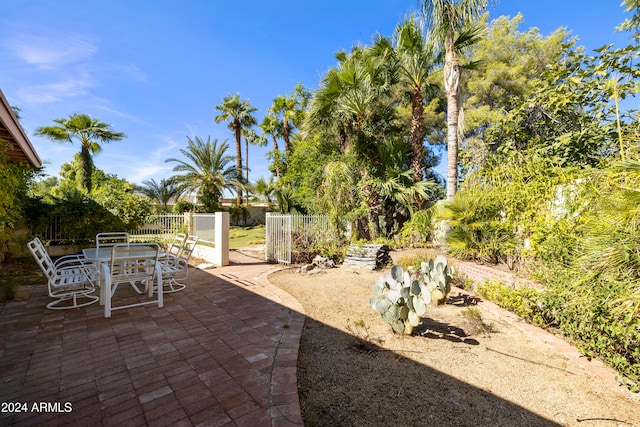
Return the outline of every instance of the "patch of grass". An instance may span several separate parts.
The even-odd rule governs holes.
[[[231,249],[235,249],[247,246],[263,244],[265,243],[265,226],[261,225],[256,226],[246,227],[230,227],[230,242],[229,244]]]

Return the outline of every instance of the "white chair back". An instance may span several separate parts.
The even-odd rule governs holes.
[[[129,243],[129,237],[128,233],[124,232],[103,232],[96,235],[96,248],[105,247],[111,247],[117,244]]]
[[[173,256],[178,257],[182,251],[184,245],[187,238],[187,235],[184,233],[178,233],[174,238],[167,251],[167,254]]]
[[[167,287],[166,292],[174,292],[182,290],[186,287],[185,284],[178,282],[178,280],[183,280],[188,278],[189,261],[198,241],[198,236],[188,236],[185,240],[183,247],[178,256],[169,254],[164,258],[162,266],[163,276],[165,279],[164,283]]]
[[[113,246],[111,259],[110,263],[103,265],[103,274],[106,291],[105,306],[105,318],[110,317],[113,310],[122,309],[149,304],[157,303],[159,308],[163,308],[162,283],[162,275],[161,266],[158,260],[159,246],[155,243],[132,243],[130,244],[117,244]],[[140,282],[146,286],[147,296],[151,298],[156,288],[161,290],[157,292],[157,298],[145,300],[122,306],[113,306],[112,299],[119,283],[130,283]]]
[[[37,236],[33,240],[27,243],[28,248],[36,260],[41,269],[49,281],[54,275],[56,270],[53,262],[41,241]]]

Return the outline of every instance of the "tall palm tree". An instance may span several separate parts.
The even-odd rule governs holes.
[[[187,149],[181,149],[180,152],[186,159],[169,158],[165,162],[177,162],[172,172],[182,172],[183,174],[172,177],[181,187],[185,191],[195,191],[204,209],[210,213],[220,209],[220,199],[224,191],[235,189],[240,192],[243,187],[242,181],[242,172],[237,170],[237,166],[229,165],[235,158],[226,154],[229,147],[226,141],[218,145],[218,139],[211,141],[209,136],[205,142],[197,136],[194,141],[187,137],[188,143]]]
[[[281,164],[280,159],[280,155],[277,138],[282,135],[282,128],[281,124],[277,118],[273,115],[268,114],[264,116],[263,120],[259,125],[262,131],[262,134],[271,136],[273,144],[273,153],[275,173],[276,178],[279,179],[281,175],[281,171],[280,168]]]
[[[425,100],[427,91],[435,89],[435,85],[429,83],[428,79],[434,68],[437,59],[431,44],[426,43],[419,25],[414,16],[411,17],[396,27],[393,39],[393,44],[387,39],[381,36],[377,39],[373,49],[381,55],[389,56],[397,72],[399,80],[407,87],[410,94],[412,115],[410,131],[411,139],[412,161],[411,165],[413,172],[412,178],[414,182],[421,181],[424,177],[425,152],[424,145],[424,140],[427,134],[424,117]]]
[[[335,138],[342,153],[347,153],[359,142],[365,142],[378,137],[380,127],[385,125],[386,121],[381,119],[390,108],[388,97],[393,85],[393,81],[386,68],[377,55],[370,51],[356,47],[351,53],[339,52],[336,56],[339,61],[338,66],[329,70],[321,80],[320,87],[316,92],[305,120],[306,130],[317,129]],[[361,152],[362,155],[374,154]],[[359,148],[365,148],[362,144]]]
[[[457,50],[455,45],[456,39],[463,30],[472,26],[480,20],[480,16],[488,6],[488,0],[423,0],[422,9],[429,27],[427,38],[436,48],[444,52],[444,85],[447,101],[447,200],[451,201],[457,192],[458,168],[458,121],[459,111],[458,92],[461,69]]]
[[[158,184],[154,179],[143,181],[143,186],[138,186],[137,190],[148,197],[160,206],[161,209],[164,213],[169,211],[168,205],[171,200],[177,200],[183,192],[183,190],[179,184],[173,179],[166,179],[162,178]]]
[[[109,124],[101,122],[97,118],[93,118],[86,114],[72,114],[67,119],[59,118],[52,120],[58,125],[40,127],[36,130],[35,135],[46,137],[54,141],[69,142],[73,142],[74,139],[79,141],[81,145],[80,158],[81,166],[81,180],[82,186],[89,194],[92,189],[92,180],[91,176],[94,169],[93,156],[101,151],[101,144],[124,139],[126,135],[120,132],[114,132]]]
[[[273,101],[270,111],[273,115],[279,118],[282,125],[282,133],[285,146],[285,155],[288,156],[292,149],[290,140],[290,136],[292,131],[292,121],[295,117],[296,114],[297,102],[295,98],[291,96],[277,96]]]
[[[251,114],[258,110],[250,105],[249,100],[240,100],[240,95],[238,94],[235,96],[228,95],[223,98],[223,103],[214,108],[221,112],[214,119],[215,123],[219,123],[224,121],[228,121],[228,126],[234,133],[236,145],[236,157],[235,155],[237,174],[237,179],[238,183],[242,183],[243,179],[242,174],[242,158],[241,141],[243,129],[250,128],[257,123],[255,117]],[[239,207],[242,203],[242,189],[240,185],[236,190],[237,196],[237,203]]]

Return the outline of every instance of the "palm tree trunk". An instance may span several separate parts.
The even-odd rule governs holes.
[[[283,137],[285,144],[285,153],[287,158],[291,151],[290,136],[290,132],[288,120],[285,118],[283,118]]]
[[[277,140],[274,134],[272,137],[273,138],[274,152],[274,158],[275,168],[276,178],[279,179],[280,177],[280,165],[279,150]]]
[[[451,201],[454,198],[457,191],[458,171],[458,92],[460,73],[460,69],[457,56],[454,49],[453,33],[449,31],[446,36],[445,43],[446,53],[444,71],[444,83],[447,100],[447,195],[447,201]]]
[[[249,143],[248,139],[245,138],[245,151],[246,157],[245,155],[246,175],[246,182],[248,186],[249,180]],[[247,191],[246,196],[246,203],[248,206],[249,202],[249,195]]]
[[[92,190],[92,179],[93,163],[91,154],[89,150],[88,146],[83,143],[81,149],[80,156],[80,160],[81,164],[80,171],[81,175],[79,180],[82,186],[87,192],[89,194]]]
[[[418,182],[423,180],[424,172],[424,159],[425,155],[424,144],[424,137],[426,136],[426,132],[423,115],[424,113],[424,107],[421,87],[416,85],[413,90],[412,101],[411,141],[412,153],[413,182]]]
[[[241,127],[239,121],[235,126],[236,151],[236,157],[237,177],[238,181],[242,183],[242,161],[241,138]],[[238,206],[242,205],[242,190],[240,186],[237,186],[237,192],[236,201]]]

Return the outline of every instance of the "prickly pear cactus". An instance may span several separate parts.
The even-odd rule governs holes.
[[[427,305],[432,301],[439,305],[445,303],[447,295],[450,291],[453,270],[448,264],[446,257],[440,255],[434,260],[422,263],[420,271],[409,271],[405,272],[401,266],[395,264],[390,270],[377,280],[373,286],[373,291],[377,296],[370,299],[370,306],[380,314],[382,319],[391,326],[394,332],[400,334],[411,334],[414,327],[418,326],[420,319],[426,312]]]
[[[430,292],[434,302],[439,305],[445,303],[447,296],[451,289],[451,283],[453,276],[453,267],[449,266],[448,263],[447,258],[440,254],[436,259],[421,263],[422,278]]]
[[[395,265],[374,283],[373,290],[377,297],[370,298],[370,306],[380,314],[382,319],[391,326],[395,333],[404,334],[411,334],[420,321],[420,317],[425,314],[427,305],[431,300],[431,294],[424,284],[419,279],[419,275],[412,276],[409,272],[405,272],[401,266]]]

